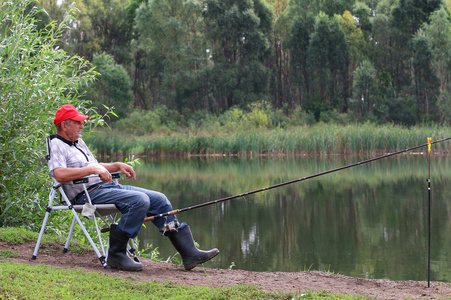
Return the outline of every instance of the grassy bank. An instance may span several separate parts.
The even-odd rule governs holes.
[[[451,136],[451,129],[442,127],[414,127],[410,128],[388,125],[376,125],[368,123],[359,125],[347,125],[319,124],[309,127],[295,127],[287,129],[280,129],[226,130],[216,131],[203,129],[199,130],[184,130],[157,132],[147,135],[135,135],[134,133],[114,130],[96,133],[84,138],[100,154],[118,153],[122,155],[127,155],[131,154],[153,156],[176,155],[266,155],[337,154],[369,154],[391,152],[408,148],[427,143],[427,137],[432,137],[433,141]],[[434,144],[434,151],[449,152],[449,143]]]
[[[44,265],[30,265],[7,262],[0,259],[0,299],[122,299],[233,299],[351,299],[374,299],[370,297],[336,294],[323,291],[317,292],[307,291],[300,293],[271,293],[262,291],[256,287],[247,285],[238,285],[233,287],[219,288],[214,288],[180,285],[169,282],[165,283],[151,282],[135,282],[112,276],[95,273],[49,267]]]
[[[74,269],[56,268],[50,267],[43,264],[33,265],[11,262],[12,258],[21,255],[13,250],[6,250],[0,249],[0,299],[373,299],[369,297],[335,294],[322,291],[318,292],[304,291],[298,293],[294,292],[265,292],[255,286],[245,285],[239,285],[231,287],[215,288],[175,284],[171,282],[162,283],[154,282],[135,282],[132,275],[130,280],[120,278],[116,276],[78,270]],[[12,245],[27,242],[34,242],[38,234],[21,228],[0,228],[0,240],[5,241]],[[62,242],[59,237],[53,236],[50,240],[56,243]]]

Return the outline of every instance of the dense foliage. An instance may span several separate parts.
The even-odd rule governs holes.
[[[52,22],[44,26],[36,20],[35,16],[41,13],[24,1],[2,2],[0,9],[0,56],[0,119],[3,123],[0,127],[0,225],[15,224],[20,223],[25,224],[34,223],[32,212],[40,205],[41,193],[44,187],[48,190],[46,166],[43,162],[45,151],[45,135],[52,132],[54,112],[62,103],[72,103],[79,106],[89,105],[79,99],[78,87],[91,81],[95,76],[87,61],[77,56],[69,57],[65,51],[57,47],[57,42],[70,19],[68,14],[60,24]],[[93,115],[92,124],[98,123],[102,119],[91,110],[88,114]]]
[[[77,22],[72,22],[60,46],[70,52],[92,61],[104,78],[90,87],[88,96],[116,107],[118,115],[126,117],[135,107],[138,111],[154,109],[156,105],[163,105],[188,119],[194,115],[221,114],[234,107],[248,111],[250,104],[263,102],[276,109],[283,109],[285,115],[297,108],[310,115],[317,121],[324,115],[332,112],[352,114],[356,119],[410,125],[432,122],[448,123],[451,119],[450,79],[451,65],[451,21],[446,5],[439,0],[242,0],[76,0]],[[74,0],[38,2],[49,14],[36,17],[60,20]]]

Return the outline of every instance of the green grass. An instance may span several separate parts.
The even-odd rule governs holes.
[[[0,227],[0,240],[4,241],[12,245],[22,244],[25,242],[30,242],[34,243],[37,241],[39,234],[36,232],[31,231],[24,228],[16,227]],[[41,242],[41,246],[45,247],[50,245],[54,245],[56,244],[61,245],[65,243],[65,237],[60,236],[56,234],[50,234],[46,231],[43,238]],[[90,250],[88,240],[72,239],[71,242],[71,251],[77,253],[83,253]],[[6,250],[0,252],[0,257],[10,256],[14,256],[14,253]],[[73,236],[79,237],[79,235],[75,235]]]
[[[7,262],[0,262],[0,299],[7,299],[139,299],[372,299],[367,297],[335,294],[323,291],[315,292],[308,291],[299,293],[283,293],[265,292],[255,286],[245,285],[238,285],[233,287],[219,288],[211,288],[199,286],[190,286],[175,284],[171,282],[162,283],[154,282],[137,282],[104,274],[57,268],[52,268],[45,265],[30,265]]]
[[[19,255],[13,251],[1,250],[0,255],[0,299],[129,299],[374,299],[369,297],[337,294],[324,291],[315,292],[311,291],[287,292],[265,292],[255,286],[247,285],[239,285],[231,287],[217,288],[212,288],[200,286],[189,286],[177,284],[170,282],[163,283],[153,282],[135,282],[131,276],[128,280],[116,276],[94,272],[88,272],[75,269],[55,268],[42,264],[32,265],[10,262],[7,258]],[[0,240],[13,244],[19,244],[27,241],[34,242],[37,234],[22,228],[0,228]],[[51,240],[56,241],[61,238],[52,236]]]
[[[20,253],[7,249],[8,250],[0,250],[0,260],[3,256],[3,258],[12,257],[16,257],[20,256]]]
[[[29,242],[36,241],[38,237],[38,233],[27,230],[23,228],[9,227],[3,227],[5,228],[0,228],[0,240],[4,241],[10,244],[22,244],[25,242]]]
[[[341,125],[320,123],[314,126],[293,127],[286,129],[277,128],[267,129],[238,130],[234,131],[224,129],[220,131],[210,130],[186,130],[154,132],[148,135],[136,135],[132,133],[113,130],[106,133],[97,133],[86,138],[87,142],[100,154],[118,154],[124,156],[132,154],[153,156],[176,155],[270,155],[274,156],[312,154],[318,155],[339,154],[373,154],[398,151],[427,143],[427,137],[432,137],[433,141],[451,136],[451,129],[444,127],[413,127],[409,128],[391,125],[376,125],[371,123],[348,125]],[[449,142],[434,144],[434,151],[449,151]]]
[[[287,297],[262,292],[253,287],[239,286],[235,288],[219,289],[212,289],[205,287],[190,287],[176,284],[169,282],[165,283],[149,282],[135,282],[113,276],[91,272],[82,272],[78,270],[72,270],[53,268],[43,265],[31,265],[4,262],[0,264],[0,282],[1,280],[0,298],[13,299],[127,299],[191,299],[195,298],[214,299],[238,299],[242,297],[248,298],[277,299],[287,299]]]

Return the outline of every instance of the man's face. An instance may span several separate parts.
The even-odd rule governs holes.
[[[67,124],[64,120],[62,123],[62,128],[65,134],[66,134],[66,138],[71,141],[75,141],[79,139],[81,135],[81,131],[84,127],[81,121],[79,121],[71,120],[69,124]]]

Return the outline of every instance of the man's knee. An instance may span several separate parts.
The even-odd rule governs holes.
[[[136,208],[138,208],[144,210],[148,210],[150,206],[150,200],[148,196],[144,193],[139,192],[135,192],[133,196],[132,195],[134,205],[132,205]]]
[[[171,204],[171,203],[168,198],[167,198],[165,194],[158,192],[157,191],[158,197],[158,199],[159,203],[163,206],[170,206]]]

